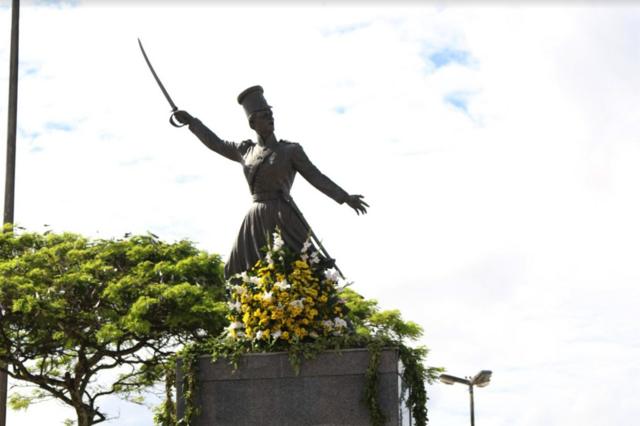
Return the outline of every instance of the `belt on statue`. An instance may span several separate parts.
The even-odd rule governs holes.
[[[264,192],[260,192],[252,194],[253,202],[259,202],[273,200],[280,200],[289,201],[290,198],[288,194],[286,194],[281,191],[268,191]]]

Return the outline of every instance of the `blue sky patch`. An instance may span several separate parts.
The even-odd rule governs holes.
[[[453,47],[436,48],[433,46],[427,45],[423,45],[420,55],[425,64],[427,69],[427,73],[431,73],[441,68],[451,65],[461,65],[467,67],[474,65],[474,59],[470,52],[466,50],[453,48]]]
[[[73,130],[76,128],[72,124],[63,122],[47,122],[44,126],[45,130],[54,131],[63,131],[68,132]]]
[[[322,35],[325,36],[339,35],[343,35],[355,32],[368,27],[371,25],[371,22],[361,22],[359,23],[350,24],[348,25],[338,26],[322,30]]]
[[[23,75],[26,76],[32,76],[38,73],[39,71],[39,69],[38,68],[34,66],[31,66],[23,70]]]
[[[340,106],[342,105],[338,106],[337,106],[333,109],[335,113],[341,115],[345,113],[347,109],[345,106]]]
[[[23,128],[19,127],[18,126],[18,131],[20,138],[26,139],[33,140],[39,137],[40,136],[40,132],[34,131],[29,131]]]
[[[33,0],[33,4],[37,6],[45,6],[61,8],[66,7],[77,7],[81,1],[78,0]]]
[[[449,49],[442,49],[444,50],[437,51],[431,54],[429,58],[437,68],[445,66],[452,63],[457,63],[463,65],[468,65],[470,62],[470,53],[466,51],[461,50]]]
[[[19,68],[20,78],[24,77],[33,76],[39,73],[42,67],[36,61],[28,60],[19,60]]]
[[[463,112],[468,115],[469,113],[468,108],[468,104],[470,93],[466,92],[454,92],[448,94],[444,96],[444,102]]]

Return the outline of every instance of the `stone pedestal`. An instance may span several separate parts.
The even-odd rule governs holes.
[[[303,361],[298,376],[292,369],[287,353],[250,354],[242,357],[236,371],[226,360],[219,360],[212,364],[209,357],[201,357],[198,364],[198,390],[196,401],[201,413],[194,419],[193,426],[370,426],[369,411],[363,400],[365,385],[365,375],[369,362],[369,352],[365,349],[351,349],[338,352],[330,351],[320,354],[312,360]],[[378,375],[378,400],[387,419],[386,425],[401,426],[411,426],[412,422],[401,392],[401,364],[396,350],[388,349],[381,353]],[[179,391],[178,400],[178,415],[182,416],[184,404]],[[181,388],[182,375],[178,370],[178,389]]]

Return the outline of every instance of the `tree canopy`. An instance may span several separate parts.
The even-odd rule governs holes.
[[[75,408],[79,426],[88,426],[109,419],[97,404],[100,397],[112,394],[134,395],[160,379],[169,359],[181,343],[219,334],[226,325],[222,263],[219,257],[199,250],[189,241],[166,243],[152,235],[127,237],[113,240],[93,240],[73,234],[14,232],[6,228],[0,235],[0,365],[5,365],[9,376],[36,385],[36,391],[28,395],[12,394],[10,401],[14,408],[24,408],[32,401],[52,396]],[[96,378],[105,370],[118,371],[119,377],[108,385]]]

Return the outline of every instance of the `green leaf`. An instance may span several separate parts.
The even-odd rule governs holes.
[[[8,398],[8,405],[11,409],[16,410],[26,410],[30,406],[33,401],[31,397],[26,396],[16,393],[11,393]]]

